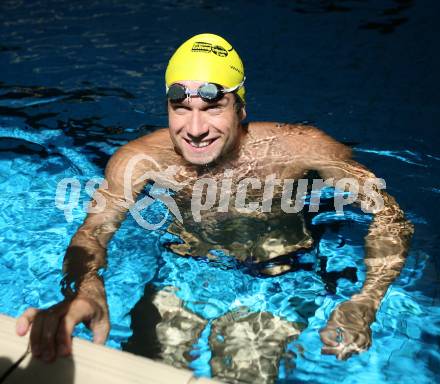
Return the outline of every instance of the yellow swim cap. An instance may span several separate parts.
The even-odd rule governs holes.
[[[241,83],[244,79],[244,69],[243,64],[237,52],[226,40],[219,36],[212,34],[205,33],[194,36],[183,43],[175,52],[171,58],[166,69],[165,80],[167,87],[176,82],[188,80],[212,82],[219,84],[226,88],[231,88]],[[236,92],[245,103],[245,90],[243,86]]]

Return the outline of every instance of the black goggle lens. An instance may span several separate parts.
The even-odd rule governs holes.
[[[211,102],[216,101],[223,96],[222,87],[214,83],[207,83],[202,85],[198,88],[196,92],[192,92],[181,84],[172,84],[169,88],[167,93],[167,97],[173,102],[178,102],[183,101],[186,97],[191,96],[199,96],[203,101],[207,102]]]
[[[178,102],[184,100],[186,97],[185,87],[179,84],[173,84],[173,85],[169,87],[168,91],[167,96],[171,101]]]
[[[208,83],[201,86],[198,90],[198,94],[204,101],[209,100],[207,101],[212,101],[216,100],[222,96],[223,94],[217,85],[212,83]]]

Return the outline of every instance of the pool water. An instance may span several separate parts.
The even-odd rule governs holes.
[[[440,313],[439,196],[440,154],[435,128],[440,124],[439,93],[440,56],[436,44],[438,2],[432,1],[244,1],[159,1],[152,3],[131,1],[86,2],[5,0],[0,3],[0,213],[0,312],[16,317],[28,306],[47,307],[60,300],[61,264],[69,241],[85,217],[84,205],[89,199],[89,180],[102,177],[107,158],[122,144],[167,125],[163,77],[168,58],[179,43],[191,35],[207,31],[223,35],[233,43],[242,56],[247,73],[248,113],[250,121],[308,121],[353,148],[357,160],[386,180],[388,191],[395,197],[416,229],[405,267],[384,298],[373,327],[373,345],[368,351],[342,362],[320,353],[322,345],[318,333],[335,307],[359,290],[365,277],[363,239],[371,218],[353,207],[342,218],[326,211],[312,218],[311,229],[322,234],[318,245],[302,257],[304,266],[282,276],[266,278],[256,276],[240,266],[179,257],[164,246],[171,238],[164,227],[151,232],[141,228],[130,215],[109,244],[108,267],[104,274],[112,325],[108,346],[121,349],[133,335],[131,313],[148,287],[178,287],[176,294],[189,311],[205,321],[189,367],[201,376],[211,376],[209,336],[213,322],[228,312],[246,307],[252,312],[264,311],[304,326],[298,338],[288,344],[278,372],[278,383],[310,382],[315,383],[432,383],[440,380]],[[66,216],[62,208],[64,202],[56,199],[57,185],[64,178],[78,178],[78,188],[65,197],[68,202],[78,191],[77,202]],[[331,285],[312,267],[323,254],[327,259],[327,273],[334,273]],[[160,220],[165,208],[156,202],[144,213],[151,221]],[[90,339],[89,332],[80,325],[75,334]]]

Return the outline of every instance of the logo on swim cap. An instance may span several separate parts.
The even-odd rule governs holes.
[[[236,67],[232,65],[230,65],[230,68],[234,70],[243,75],[243,72],[239,69]]]
[[[193,52],[201,52],[210,53],[212,49],[212,44],[204,42],[195,42],[191,50]]]
[[[212,52],[217,55],[221,57],[226,57],[228,54],[227,50],[222,47],[217,45],[217,46],[212,47]]]
[[[218,45],[213,46],[211,43],[203,42],[195,42],[191,50],[193,52],[198,52],[211,53],[211,52],[217,55],[217,56],[224,57],[228,56],[228,51],[224,48],[222,46]]]

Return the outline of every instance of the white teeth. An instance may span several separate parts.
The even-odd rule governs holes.
[[[198,148],[200,148],[208,146],[210,143],[211,145],[212,139],[211,141],[197,142],[199,143],[193,142],[194,141],[189,142],[191,146]]]

